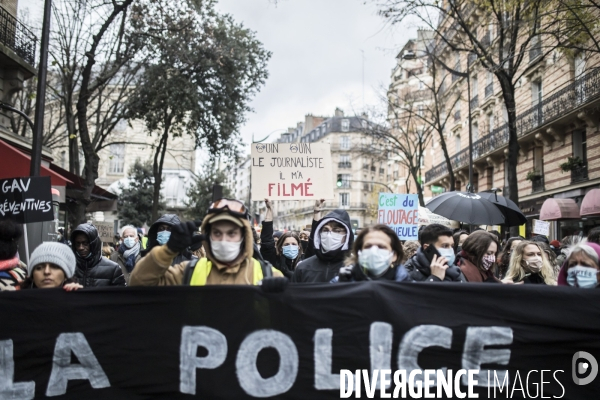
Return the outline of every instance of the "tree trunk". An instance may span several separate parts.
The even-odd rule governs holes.
[[[424,199],[423,190],[422,186],[419,181],[419,168],[418,166],[416,167],[411,167],[409,168],[410,174],[411,174],[416,185],[417,194],[418,196],[419,204],[424,207],[425,206]]]
[[[154,182],[152,213],[152,220],[154,223],[158,218],[158,214],[160,198],[160,191],[162,183],[162,173],[167,146],[168,138],[172,117],[168,115],[165,119],[163,132],[155,153],[153,166]]]
[[[508,119],[509,138],[508,147],[508,154],[505,162],[507,163],[508,193],[504,196],[507,197],[518,205],[519,198],[518,187],[517,170],[518,158],[520,147],[518,140],[516,121],[516,108],[514,86],[506,79],[499,79],[502,88],[504,101],[507,109]],[[519,236],[519,226],[509,228],[511,236]]]

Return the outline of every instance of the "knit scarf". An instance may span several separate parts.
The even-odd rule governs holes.
[[[17,255],[16,256],[10,259],[2,260],[0,260],[0,271],[3,271],[12,269],[18,266],[19,264],[19,259]]]
[[[123,256],[125,260],[125,266],[128,272],[132,271],[135,265],[135,260],[138,255],[140,251],[140,244],[138,241],[131,249],[127,249],[124,244],[120,244],[119,251]]]

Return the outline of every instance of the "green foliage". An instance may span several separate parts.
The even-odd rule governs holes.
[[[154,180],[151,163],[143,163],[138,159],[131,168],[128,175],[129,183],[128,188],[120,184],[121,193],[117,201],[118,216],[123,222],[123,224],[130,224],[139,227],[143,226],[145,222],[150,225],[152,221],[153,189]],[[161,201],[159,205],[159,211],[165,208]]]
[[[231,198],[232,194],[229,188],[225,185],[226,177],[223,171],[218,171],[216,167],[213,163],[207,163],[202,174],[198,176],[193,184],[187,192],[188,200],[185,204],[187,208],[186,217],[193,220],[203,219],[212,201],[213,185],[217,184],[223,186],[223,197],[227,198]]]
[[[537,169],[534,169],[528,172],[525,179],[529,181],[532,181],[537,179],[541,177],[541,172],[536,170]]]
[[[577,156],[575,157],[568,157],[567,162],[563,163],[560,164],[560,169],[564,172],[568,172],[572,170],[580,167],[584,165],[584,161],[579,157]]]
[[[185,1],[156,0],[137,3],[133,10],[136,17],[132,19],[136,30],[146,34],[150,59],[142,75],[140,84],[129,99],[130,117],[143,119],[150,132],[169,130],[171,136],[189,134],[195,136],[197,146],[206,148],[214,158],[217,154],[237,155],[238,128],[245,120],[245,113],[251,110],[248,105],[251,98],[264,83],[267,77],[266,64],[271,55],[254,36],[254,33],[235,23],[229,15],[220,15],[214,10],[212,1]]]

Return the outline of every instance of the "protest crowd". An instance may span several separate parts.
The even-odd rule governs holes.
[[[336,209],[321,217],[324,200],[316,201],[311,229],[295,232],[274,231],[272,205],[270,199],[265,199],[266,211],[260,236],[252,229],[248,211],[243,202],[231,199],[220,199],[212,203],[202,221],[182,221],[175,215],[163,215],[153,223],[145,237],[141,229],[129,225],[122,228],[114,246],[102,243],[97,230],[92,224],[81,224],[56,242],[44,242],[33,250],[28,266],[18,257],[18,242],[23,234],[22,226],[10,220],[0,220],[0,290],[11,290],[61,287],[67,291],[103,286],[242,285],[260,285],[263,290],[273,292],[283,291],[288,284],[316,283],[333,284],[362,281],[431,282],[563,285],[587,289],[600,287],[600,228],[592,229],[587,236],[567,236],[559,242],[540,235],[527,238],[519,236],[501,239],[499,233],[476,228],[471,232],[434,223],[420,227],[417,241],[401,241],[390,227],[380,224],[353,231],[348,214],[344,209]]]

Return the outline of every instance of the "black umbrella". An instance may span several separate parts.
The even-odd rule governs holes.
[[[473,225],[497,225],[504,224],[506,218],[495,204],[477,194],[457,191],[453,191],[444,193],[430,200],[425,206],[433,213],[440,215],[449,219],[466,223]]]
[[[527,220],[525,216],[514,202],[507,198],[499,195],[494,191],[476,193],[481,197],[486,199],[496,205],[505,217],[505,222],[503,223],[507,226],[519,226],[525,224]]]

